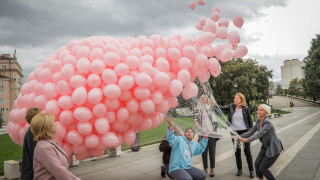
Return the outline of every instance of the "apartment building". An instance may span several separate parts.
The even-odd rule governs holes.
[[[282,89],[288,89],[291,81],[296,78],[300,79],[304,78],[304,67],[305,65],[303,61],[302,62],[297,59],[294,59],[290,60],[285,60],[283,66],[281,66],[282,87]]]

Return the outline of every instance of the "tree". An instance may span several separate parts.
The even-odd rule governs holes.
[[[1,110],[0,112],[0,127],[2,127],[3,120],[4,120],[3,116],[3,112]]]
[[[266,101],[268,94],[269,80],[272,76],[272,70],[268,70],[266,66],[258,65],[257,61],[250,59],[244,60],[240,58],[238,59],[233,59],[225,63],[222,63],[221,66],[222,72],[217,78],[211,77],[209,81],[210,85],[214,92],[215,97],[218,103],[219,104],[224,105],[233,102],[233,98],[235,93],[240,92],[244,94],[246,98],[248,106],[254,102]]]
[[[277,85],[276,91],[276,95],[278,95],[282,94],[282,90],[281,85]]]
[[[302,85],[302,80],[300,79],[296,78],[292,80],[289,85],[289,94],[292,95],[302,96],[304,95],[304,93]]]
[[[315,38],[311,40],[311,46],[309,50],[308,51],[308,55],[304,58],[305,66],[304,70],[305,74],[305,78],[303,81],[303,87],[305,92],[307,96],[312,97],[314,101],[315,101],[320,98],[320,90],[319,92],[320,86],[320,34],[317,34]]]

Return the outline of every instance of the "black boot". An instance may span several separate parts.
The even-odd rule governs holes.
[[[161,167],[161,177],[165,178],[166,176],[165,172],[165,168],[162,164]]]
[[[255,177],[254,172],[255,171],[250,171],[250,178],[254,178]]]
[[[238,170],[237,174],[235,175],[240,176],[242,175],[242,170]]]

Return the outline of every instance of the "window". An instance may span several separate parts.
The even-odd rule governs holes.
[[[0,86],[4,86],[4,81],[0,81]]]
[[[4,90],[0,90],[0,95],[4,95],[5,93],[5,91]]]
[[[5,107],[1,107],[0,110],[0,112],[5,112],[6,110],[6,108]]]
[[[2,65],[2,69],[6,69],[7,66],[6,65]]]
[[[3,99],[0,99],[0,104],[4,104],[5,103],[5,99],[1,98]]]
[[[12,78],[15,79],[15,72],[12,72]]]

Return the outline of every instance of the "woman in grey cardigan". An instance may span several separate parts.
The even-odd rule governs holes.
[[[268,180],[275,179],[273,175],[269,170],[269,169],[274,163],[277,159],[283,149],[282,144],[277,135],[275,129],[273,125],[269,120],[267,116],[270,114],[270,107],[265,104],[261,104],[258,108],[257,113],[258,120],[254,126],[247,132],[241,135],[239,139],[240,141],[245,143],[247,142],[251,142],[259,138],[262,145],[259,153],[256,159],[255,164],[256,174],[259,180],[262,180],[264,175]]]

